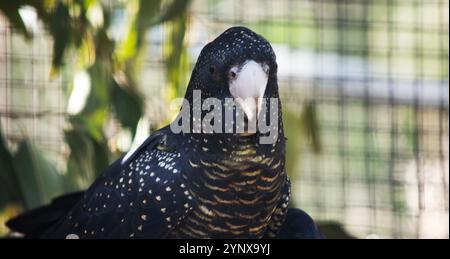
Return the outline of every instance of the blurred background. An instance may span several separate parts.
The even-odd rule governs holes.
[[[268,39],[275,49],[279,66],[279,81],[288,141],[287,169],[292,179],[293,201],[291,206],[300,207],[312,215],[328,237],[385,238],[449,238],[449,1],[443,0],[190,0],[26,0],[4,1],[0,3],[0,236],[8,232],[3,223],[13,215],[47,202],[53,197],[63,193],[86,188],[109,163],[144,139],[154,130],[169,122],[175,111],[168,108],[171,100],[183,96],[193,66],[202,47],[230,26],[245,25]]]

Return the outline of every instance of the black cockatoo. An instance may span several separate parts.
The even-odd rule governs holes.
[[[116,161],[102,174],[86,192],[56,199],[51,205],[29,212],[10,221],[8,225],[13,230],[26,233],[29,237],[48,238],[275,238],[285,219],[289,202],[290,182],[284,169],[285,159],[285,140],[281,115],[281,106],[270,107],[262,98],[279,99],[277,80],[277,64],[273,48],[263,37],[244,27],[232,27],[205,46],[201,52],[190,79],[185,98],[188,109],[188,125],[192,132],[174,132],[173,127],[167,126],[153,133],[139,148]],[[231,98],[237,101],[234,110],[241,109],[244,115],[244,130],[240,133],[226,131],[227,124],[220,128],[227,132],[205,132],[195,126],[196,117],[193,110],[196,101],[203,101],[210,96],[224,103],[222,108],[227,109],[225,99]],[[270,137],[273,142],[263,145],[259,139],[271,133],[258,130],[249,132],[249,122],[259,121],[262,115],[274,115],[276,119],[276,134]],[[207,110],[201,110],[198,119],[204,120],[207,115]],[[231,126],[238,128],[237,117],[234,113]],[[214,126],[222,120],[214,117]],[[181,126],[177,120],[172,125]],[[194,91],[201,91],[197,98]]]

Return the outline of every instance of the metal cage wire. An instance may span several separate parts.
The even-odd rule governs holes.
[[[449,176],[448,123],[449,98],[448,91],[448,42],[449,8],[447,0],[338,0],[278,0],[214,1],[194,0],[189,11],[189,28],[187,39],[191,61],[195,61],[201,47],[229,26],[245,25],[265,36],[273,44],[279,65],[279,83],[283,105],[292,112],[300,114],[304,103],[314,104],[319,123],[322,148],[321,153],[316,153],[304,144],[294,157],[298,160],[296,167],[293,192],[297,205],[306,211],[319,221],[336,221],[356,237],[376,236],[400,238],[448,237],[448,180]],[[31,42],[26,42],[0,16],[0,116],[4,133],[9,142],[28,136],[41,145],[54,161],[62,164],[68,148],[62,145],[66,106],[66,98],[62,92],[68,80],[62,75],[56,78],[49,77],[51,59],[50,38],[40,27]],[[165,27],[159,26],[152,29],[148,38],[149,54],[145,58],[141,81],[141,87],[148,97],[149,106],[164,84],[163,47]],[[116,8],[117,1],[109,0],[109,8]]]

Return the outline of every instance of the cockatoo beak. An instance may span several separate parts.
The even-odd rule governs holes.
[[[268,65],[258,63],[252,60],[248,60],[241,65],[232,67],[229,72],[229,86],[230,92],[242,109],[248,121],[248,125],[253,122],[255,126],[262,108],[264,94],[268,81]]]

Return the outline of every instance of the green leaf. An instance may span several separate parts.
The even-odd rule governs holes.
[[[171,5],[167,8],[165,12],[160,18],[158,22],[159,23],[161,23],[169,21],[177,18],[181,16],[185,15],[191,1],[189,0],[174,0]]]
[[[129,128],[134,136],[139,119],[143,116],[144,105],[144,101],[142,96],[128,79],[128,80],[121,82],[116,81],[118,80],[113,80],[111,84],[111,102],[113,110],[119,120],[124,128]]]
[[[0,1],[0,10],[3,14],[16,29],[17,31],[23,35],[26,39],[30,39],[31,38],[31,34],[30,33],[27,29],[20,15],[19,14],[19,9],[21,5],[21,1]]]
[[[94,153],[95,153],[91,138],[84,132],[79,130],[74,129],[65,132],[65,139],[70,149],[70,154],[67,167],[68,175],[72,182],[79,186],[86,186],[93,181],[93,177],[95,174],[95,169],[93,163]]]
[[[320,135],[320,124],[319,122],[315,104],[311,102],[304,104],[302,113],[300,119],[301,126],[303,127],[304,133],[313,151],[313,152],[317,154],[321,152],[322,148],[322,143]]]
[[[86,188],[97,178],[110,163],[110,155],[106,140],[98,141],[91,137],[87,131],[79,128],[75,128],[65,132],[65,139],[70,148],[70,154],[68,162],[68,174],[69,178],[74,184],[75,188],[78,187]]]
[[[18,150],[13,159],[14,168],[17,174],[20,190],[24,198],[26,208],[32,208],[41,205],[50,201],[54,197],[62,193],[62,176],[58,173],[56,169],[43,155],[41,150],[40,150],[30,142],[26,140],[21,142]]]
[[[52,63],[53,69],[59,69],[63,63],[64,53],[70,42],[70,37],[72,29],[70,25],[70,16],[68,6],[67,6],[60,1],[51,15],[49,21],[49,29],[54,41],[53,48],[53,52]]]
[[[127,62],[132,61],[140,51],[140,50],[144,45],[144,41],[147,31],[151,26],[156,24],[157,19],[159,13],[161,4],[161,0],[136,0],[127,2],[129,6],[128,5],[128,9],[135,12],[131,14],[131,18],[128,27],[127,34],[125,38],[118,46],[116,53],[119,64],[123,67]],[[137,5],[140,8],[136,8]]]
[[[298,177],[300,176],[298,168],[301,166],[301,152],[305,152],[303,147],[309,146],[313,152],[317,154],[321,152],[321,145],[320,128],[316,109],[314,103],[305,103],[301,111],[285,108],[283,111],[283,118],[285,133],[287,138],[286,149],[286,170],[291,178],[292,188],[295,190]],[[291,203],[296,204],[295,196],[293,197]]]
[[[95,167],[94,176],[94,180],[98,178],[97,177],[101,175],[104,170],[110,165],[111,161],[111,153],[109,149],[107,141],[104,139],[101,141],[93,141],[94,153],[95,153],[94,162],[94,169]]]
[[[127,61],[135,56],[137,52],[138,39],[138,35],[137,31],[134,26],[128,29],[127,36],[126,35],[125,39],[121,42],[116,51],[117,58],[119,63],[124,65]]]
[[[142,35],[139,39],[144,39],[143,35],[148,28],[153,25],[157,23],[158,23],[156,18],[155,18],[160,12],[161,2],[163,1],[159,0],[139,0],[139,9],[137,15],[136,22],[137,26],[136,28],[138,33]]]
[[[97,62],[87,70],[90,76],[92,88],[87,99],[86,105],[81,113],[71,118],[71,122],[76,124],[76,127],[83,128],[89,132],[90,136],[99,141],[103,138],[103,128],[108,115],[110,99],[109,94],[109,84],[112,78],[110,67],[102,62]]]
[[[406,140],[406,142],[412,153],[415,154],[418,152],[419,140],[418,128],[417,123],[410,111],[410,113],[405,117],[402,127],[402,133]]]
[[[1,125],[0,126],[0,210],[10,202],[23,202],[20,191],[19,185],[13,165],[12,159],[12,155],[8,149],[4,140],[2,136]]]
[[[187,84],[187,78],[189,74],[189,61],[186,49],[185,35],[187,30],[187,14],[185,13],[169,23],[169,32],[165,47],[166,53],[166,74],[169,85],[169,97],[170,99],[181,96],[184,91]]]
[[[110,82],[112,78],[111,70],[109,64],[105,64],[101,62],[98,62],[88,69],[88,72],[90,76],[92,88],[85,109],[86,112],[90,112],[94,111],[99,108],[107,108],[109,101],[109,96],[108,87]]]

